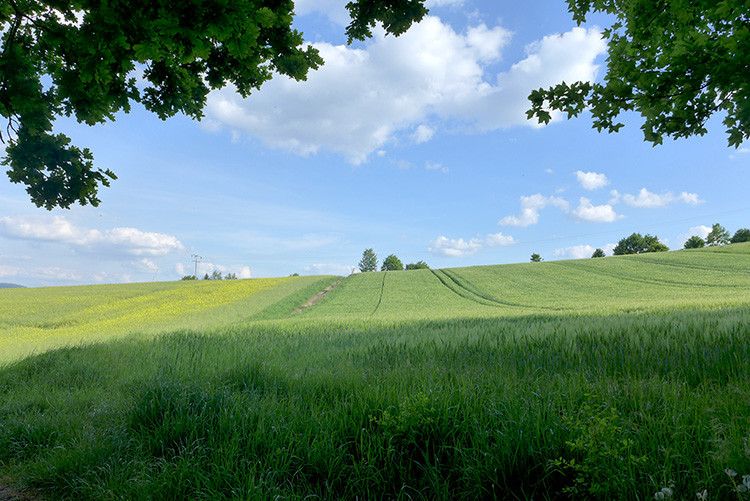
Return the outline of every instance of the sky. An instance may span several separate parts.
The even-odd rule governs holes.
[[[301,83],[278,76],[244,100],[229,87],[211,93],[202,122],[179,116],[163,121],[137,106],[106,124],[90,127],[63,118],[54,130],[68,134],[76,145],[92,149],[97,166],[113,170],[119,178],[100,190],[101,205],[49,211],[33,206],[22,186],[0,177],[0,281],[32,287],[177,280],[196,271],[200,277],[215,270],[245,278],[352,273],[366,248],[372,248],[380,260],[393,253],[405,264],[423,260],[434,268],[528,262],[533,252],[548,260],[589,258],[597,247],[610,254],[617,241],[635,232],[655,234],[674,251],[691,235],[706,236],[712,224],[719,222],[731,232],[750,226],[750,145],[729,149],[719,116],[712,119],[706,136],[673,141],[667,138],[660,147],[644,142],[637,114],[622,115],[625,127],[617,134],[597,133],[586,113],[571,121],[557,115],[547,127],[525,119],[529,91],[561,82],[601,80],[606,70],[606,46],[599,33],[609,21],[598,16],[577,27],[563,0],[495,1],[429,0],[430,15],[401,37],[384,36],[379,30],[368,42],[345,45],[346,0],[297,0],[295,25],[320,52],[327,63]]]

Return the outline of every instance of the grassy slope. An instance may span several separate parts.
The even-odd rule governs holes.
[[[196,330],[220,327],[255,318],[266,318],[269,311],[277,310],[279,315],[288,314],[301,302],[333,281],[335,277],[291,277],[287,278],[219,281],[191,281],[47,288],[0,290],[0,363],[34,352],[38,353],[51,348],[105,340],[132,332],[153,334],[182,329]]]
[[[652,499],[657,491],[672,484],[677,499],[693,499],[706,488],[709,499],[744,499],[735,487],[750,470],[750,407],[750,306],[748,302],[750,244],[723,248],[621,258],[351,276],[316,306],[291,319],[280,319],[291,307],[264,307],[255,320],[200,333],[184,333],[150,339],[139,336],[121,337],[109,343],[54,351],[26,359],[0,370],[0,471],[54,499],[299,499],[303,498],[502,499]],[[740,473],[734,479],[725,473],[727,467]]]
[[[750,244],[737,244],[732,246],[646,255],[448,269],[369,273],[351,277],[320,304],[305,314],[317,318],[356,318],[399,319],[515,316],[519,315],[551,313],[611,313],[627,311],[679,308],[700,308],[739,305],[746,305],[750,295]]]

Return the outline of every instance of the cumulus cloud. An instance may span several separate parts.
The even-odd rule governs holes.
[[[580,170],[576,172],[577,179],[583,188],[587,190],[595,190],[599,188],[603,187],[609,184],[609,180],[607,178],[605,174],[601,174],[593,172],[584,172]]]
[[[0,217],[0,232],[7,237],[16,239],[63,244],[79,249],[91,251],[103,251],[142,256],[162,256],[174,251],[184,249],[183,244],[173,236],[158,233],[144,232],[135,228],[120,227],[109,230],[103,232],[95,229],[88,229],[74,225],[61,216],[45,217],[6,217]]]
[[[627,204],[634,207],[649,208],[661,207],[677,202],[695,206],[703,203],[698,194],[694,193],[683,192],[679,195],[675,195],[670,192],[666,192],[661,194],[656,194],[648,191],[646,188],[642,188],[636,196],[629,194],[622,195],[622,200]]]
[[[555,249],[552,253],[557,257],[569,259],[575,259],[590,258],[596,249],[589,245],[580,245],[565,248]]]
[[[677,241],[680,247],[683,247],[685,242],[692,236],[698,236],[705,240],[710,232],[712,231],[712,227],[704,225],[699,225],[690,228],[686,233],[681,234],[677,237]]]
[[[596,248],[590,245],[577,245],[577,246],[555,249],[553,252],[555,256],[565,259],[576,259],[591,258]],[[605,255],[612,255],[616,244],[610,243],[599,247],[604,251]]]
[[[413,139],[415,143],[420,144],[429,141],[433,136],[436,131],[428,126],[424,125],[419,125],[415,131],[413,135]]]
[[[472,238],[467,241],[462,238],[456,239],[450,239],[444,236],[440,236],[430,242],[429,252],[439,255],[453,257],[466,257],[475,253],[481,249],[486,245],[492,247],[513,245],[517,241],[511,236],[499,233],[495,234],[489,234],[484,238]]]
[[[509,42],[512,33],[502,27],[479,24],[460,34],[435,16],[429,16],[400,37],[384,36],[383,30],[374,30],[374,38],[362,49],[320,42],[314,44],[325,60],[325,65],[308,75],[307,82],[298,82],[280,75],[265,84],[263,90],[244,99],[230,86],[209,94],[206,113],[209,122],[227,127],[235,133],[258,138],[267,146],[289,150],[304,156],[325,150],[343,154],[353,165],[366,161],[369,155],[400,135],[417,129],[416,140],[430,140],[432,127],[418,128],[426,122],[458,121],[480,130],[490,130],[518,125],[535,126],[526,120],[527,96],[532,89],[551,85],[560,81],[594,80],[597,68],[593,60],[606,49],[599,30],[575,28],[565,34],[546,37],[527,47],[527,57],[504,72],[493,76],[487,70],[489,65],[501,59],[503,49]],[[309,1],[296,7],[304,11]]]
[[[501,233],[494,234],[488,234],[485,239],[485,243],[489,246],[493,247],[496,246],[506,246],[515,244],[516,240],[512,236],[508,235],[504,235]]]
[[[618,215],[609,204],[594,206],[588,198],[581,197],[579,201],[579,206],[570,212],[570,215],[574,220],[586,222],[612,222],[625,216]]]
[[[539,211],[549,206],[554,206],[566,211],[570,208],[567,201],[558,197],[547,197],[539,194],[528,196],[521,196],[521,213],[517,216],[507,216],[500,220],[498,224],[505,226],[516,226],[523,227],[538,223],[539,218]]]

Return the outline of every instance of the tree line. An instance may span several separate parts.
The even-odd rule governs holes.
[[[427,262],[421,260],[415,263],[410,263],[404,266],[401,260],[394,254],[390,254],[383,260],[380,271],[400,271],[404,270],[429,269]],[[369,248],[364,251],[358,267],[361,272],[370,272],[377,271],[378,267],[378,259],[372,248]]]

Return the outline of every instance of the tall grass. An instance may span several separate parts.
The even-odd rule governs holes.
[[[0,372],[0,461],[12,476],[55,499],[268,499],[272,498],[425,499],[644,499],[670,484],[677,498],[692,499],[705,489],[712,500],[740,496],[724,469],[749,474],[750,308],[617,315],[613,317],[542,315],[500,319],[468,319],[429,321],[264,322],[207,333],[181,332],[151,340],[133,337],[100,345],[62,349],[17,362]]]

